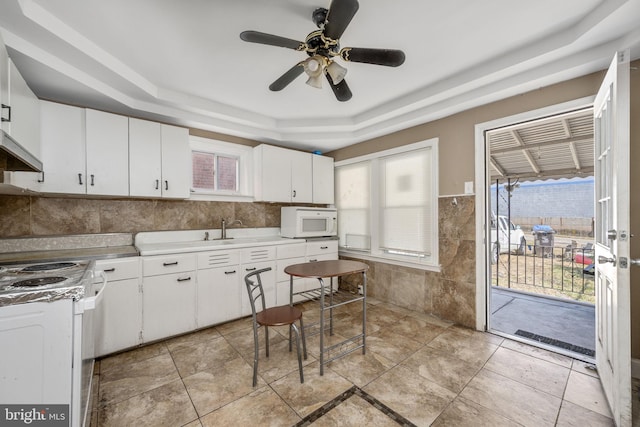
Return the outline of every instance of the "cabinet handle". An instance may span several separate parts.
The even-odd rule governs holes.
[[[7,109],[8,111],[8,116],[7,118],[3,117],[1,119],[2,122],[11,122],[11,106],[5,104],[1,104],[1,108],[3,109]]]
[[[296,190],[293,190],[293,196],[295,199],[296,195]]]
[[[246,268],[245,271],[254,271],[258,268],[255,267],[253,268]]]
[[[45,173],[43,170],[41,173],[41,179],[37,179],[37,182],[42,183],[45,181]]]
[[[78,173],[79,185],[83,185],[82,178],[82,173]]]
[[[91,181],[90,185],[93,186],[94,186],[94,174],[92,174],[90,175]]]
[[[155,181],[155,189],[158,190],[159,188],[159,181],[157,178]]]
[[[104,269],[103,271],[106,273],[116,272],[114,271],[117,269],[113,268],[108,268],[110,269]]]
[[[328,249],[328,246],[321,246],[320,249]]]
[[[166,266],[171,266],[178,265],[178,263],[176,260],[175,262],[163,263],[163,266],[168,267]]]
[[[191,279],[191,277],[187,277],[185,278],[178,278],[177,281],[179,282],[190,281]]]
[[[231,274],[235,274],[236,272],[236,270],[232,270],[234,271],[225,271],[224,273],[227,275]]]
[[[310,259],[309,262],[316,262],[319,260],[315,259]]]
[[[165,190],[167,191],[169,190],[168,181],[169,180],[165,180]]]

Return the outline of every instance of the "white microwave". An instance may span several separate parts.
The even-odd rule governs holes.
[[[281,207],[281,236],[289,238],[301,238],[314,237],[333,236],[337,235],[337,210],[334,208],[317,208],[295,207]]]

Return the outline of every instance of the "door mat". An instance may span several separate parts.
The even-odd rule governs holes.
[[[521,330],[517,330],[515,334],[516,335],[526,338],[531,339],[535,341],[547,344],[591,357],[595,357],[595,351],[590,349],[575,345],[551,338],[539,335],[526,331]]]
[[[305,417],[293,426],[296,427],[301,427],[310,425],[347,400],[353,396],[358,396],[401,426],[408,427],[417,427],[417,426],[370,395],[355,385],[348,390],[338,396],[310,414]]]

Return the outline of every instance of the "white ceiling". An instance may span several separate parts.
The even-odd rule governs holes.
[[[353,99],[343,103],[336,101],[329,86],[319,90],[306,85],[303,75],[280,92],[269,92],[268,85],[306,56],[303,52],[240,41],[239,34],[244,30],[256,30],[302,41],[315,28],[310,15],[316,7],[329,7],[330,0],[108,0],[1,0],[0,31],[10,55],[38,97],[179,124],[291,147],[325,152],[449,115],[458,111],[605,68],[617,49],[632,48],[632,58],[640,58],[640,0],[543,0],[529,1],[495,0],[476,1],[464,0],[362,0],[357,14],[341,38],[341,46],[401,49],[406,53],[406,62],[398,68],[344,62]]]

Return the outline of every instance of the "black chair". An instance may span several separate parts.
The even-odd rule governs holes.
[[[264,268],[250,273],[245,276],[245,282],[249,296],[252,312],[253,323],[254,347],[253,387],[257,386],[257,376],[259,349],[258,336],[258,326],[264,326],[266,346],[266,356],[269,357],[269,340],[268,327],[289,325],[290,329],[295,332],[295,336],[300,377],[300,382],[304,383],[303,371],[300,348],[300,338],[302,341],[305,361],[307,359],[307,355],[302,314],[301,310],[290,305],[266,308],[265,297],[260,274],[271,270],[271,268]],[[255,303],[260,300],[262,310],[258,311]],[[295,324],[298,319],[300,324],[299,329]],[[291,352],[291,340],[289,349]]]

